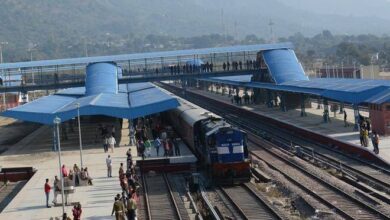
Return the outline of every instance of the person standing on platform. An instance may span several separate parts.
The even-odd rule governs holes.
[[[136,216],[136,211],[137,207],[136,200],[131,196],[129,196],[127,203],[127,220],[135,220]]]
[[[107,153],[108,151],[108,144],[109,146],[108,142],[108,138],[106,135],[103,139],[103,144],[104,152]]]
[[[127,161],[126,159],[127,165],[127,169],[130,169],[132,166],[133,165],[132,156],[131,152],[129,153],[127,153]]]
[[[144,144],[145,148],[146,155],[147,157],[151,157],[151,150],[152,144],[150,140],[148,139],[147,139]]]
[[[44,186],[44,190],[46,197],[46,206],[47,208],[51,208],[51,206],[49,206],[49,196],[51,188],[51,186],[49,184],[49,179],[46,179]]]
[[[361,146],[364,146],[364,137],[363,139],[364,135],[364,130],[361,126],[359,132],[359,137]]]
[[[109,154],[107,158],[106,157],[107,172],[107,177],[112,177],[112,160]]]
[[[162,144],[161,145],[161,141],[158,136],[157,138],[156,136],[156,138],[154,142],[154,146],[156,150],[156,156],[159,157],[159,150]]]
[[[168,157],[169,155],[169,139],[165,139],[167,140],[163,141],[164,145],[164,157]]]
[[[115,138],[111,135],[110,136],[108,139],[108,144],[111,150],[111,153],[115,152],[114,151],[114,149],[116,142]]]
[[[135,130],[133,126],[131,125],[130,124],[129,133],[130,138],[129,141],[129,145],[133,146],[133,144],[134,146],[136,142],[135,137]]]
[[[131,152],[131,148],[130,147],[126,153],[126,155],[127,157],[132,156]]]
[[[122,177],[124,174],[123,163],[120,163],[119,174],[119,178],[123,178]]]
[[[374,152],[377,154],[379,154],[379,136],[376,131],[374,131],[372,132],[372,136],[371,138],[374,149]]]
[[[57,197],[59,193],[60,195],[61,191],[60,186],[60,181],[56,175],[55,177],[55,181],[54,179],[53,185],[54,191],[53,189],[54,195],[53,201],[52,201],[55,206],[57,202]]]
[[[368,147],[369,139],[368,140],[368,135],[369,133],[367,128],[365,128],[364,130],[363,128],[363,133],[364,147]]]
[[[349,125],[347,121],[347,114],[345,110],[343,110],[344,118],[344,127],[349,127]]]
[[[145,157],[145,143],[141,140],[139,143],[139,153],[138,151],[139,156],[141,156],[144,161]]]
[[[125,220],[125,216],[124,215],[125,209],[124,205],[121,200],[117,197],[115,197],[115,202],[114,202],[112,211],[111,216],[115,213],[115,216],[116,220]]]
[[[61,170],[63,177],[68,177],[69,173],[68,169],[66,167],[64,163]]]
[[[173,140],[173,144],[174,148],[175,156],[179,156],[181,155],[180,150],[180,145],[179,147],[180,143],[180,138],[174,138]]]
[[[73,219],[74,220],[80,220],[81,218],[82,211],[81,206],[81,204],[79,203],[73,206],[75,207],[72,209]]]
[[[173,143],[172,139],[168,139],[167,141],[168,145],[168,154],[169,156],[173,156]]]

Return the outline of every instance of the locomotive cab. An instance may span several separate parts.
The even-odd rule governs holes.
[[[209,156],[210,172],[215,181],[220,184],[230,184],[246,182],[250,180],[250,166],[248,158],[248,153],[246,143],[246,133],[225,123],[221,121],[204,135],[206,140]]]

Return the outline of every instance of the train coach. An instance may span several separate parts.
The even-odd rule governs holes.
[[[227,123],[223,118],[208,111],[185,100],[178,98],[181,105],[176,109],[165,112],[165,118],[168,119],[175,129],[182,137],[184,141],[198,157],[202,165],[216,184],[237,184],[249,181],[251,176],[250,169],[250,163],[248,157],[247,141],[245,132]]]

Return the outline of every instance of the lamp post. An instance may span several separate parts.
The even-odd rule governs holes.
[[[8,42],[0,42],[0,63],[3,63],[3,45],[8,45]],[[3,107],[5,111],[6,109],[6,94],[4,91],[2,95],[3,97]],[[2,70],[2,74],[3,86],[5,86],[5,75],[4,70]]]
[[[80,153],[80,166],[83,167],[82,149],[82,140],[81,131],[80,116],[80,103],[76,103],[78,119],[78,125],[79,137]]]
[[[60,139],[59,126],[61,122],[61,120],[59,117],[55,117],[53,121],[56,127],[56,134],[58,150],[59,164],[59,168],[61,180],[61,185],[62,203],[62,207],[63,215],[65,212],[64,193],[64,179],[61,167],[62,164],[61,159],[61,154]]]

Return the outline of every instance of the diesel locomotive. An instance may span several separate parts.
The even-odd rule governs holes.
[[[229,124],[221,117],[178,97],[180,104],[178,108],[165,112],[165,117],[170,122],[186,143],[199,159],[201,164],[206,170],[215,183],[226,185],[237,184],[249,181],[251,176],[250,169],[250,163],[248,157],[247,141],[245,132]]]

